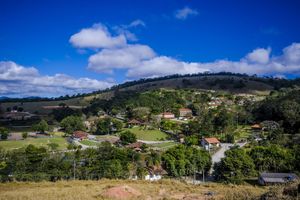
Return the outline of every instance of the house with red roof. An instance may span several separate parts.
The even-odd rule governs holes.
[[[165,119],[174,119],[175,117],[175,115],[173,113],[169,112],[164,112],[160,114],[159,113],[159,117]]]
[[[179,116],[182,117],[191,117],[192,115],[192,110],[188,108],[180,108],[179,111]]]
[[[89,134],[83,131],[74,131],[72,135],[72,138],[77,140],[81,140],[86,139],[88,138]]]
[[[211,138],[202,138],[201,143],[202,147],[206,150],[209,150],[215,147],[219,147],[221,143],[220,142],[217,138],[213,137],[209,137]]]

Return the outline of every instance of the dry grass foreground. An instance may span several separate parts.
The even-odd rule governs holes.
[[[118,180],[102,180],[100,181],[61,181],[53,183],[54,182],[42,182],[32,183],[34,182],[4,183],[0,184],[0,200],[81,200],[106,199],[155,199],[153,200],[162,199],[196,199],[194,200],[219,199],[256,199],[268,190],[267,188],[251,186],[249,185],[226,185],[220,184],[190,185],[177,181],[169,180],[165,180],[157,182]]]

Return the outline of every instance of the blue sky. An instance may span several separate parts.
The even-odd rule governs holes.
[[[117,83],[140,78],[160,76],[177,73],[181,74],[208,71],[229,71],[262,75],[270,75],[282,77],[298,77],[300,73],[300,28],[299,24],[300,14],[300,1],[282,0],[239,1],[195,0],[177,1],[173,0],[157,1],[115,1],[76,1],[0,0],[0,96],[56,96],[81,92],[86,92],[105,88]]]

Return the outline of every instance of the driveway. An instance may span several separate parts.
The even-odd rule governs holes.
[[[248,143],[246,142],[242,143],[238,143],[234,144],[230,143],[221,143],[221,147],[217,152],[212,155],[212,163],[214,164],[221,161],[221,159],[225,157],[225,151],[229,150],[231,146],[232,148],[235,145],[239,145],[237,146],[242,147]]]
[[[239,145],[237,146],[242,147],[248,143],[246,142],[243,143],[234,143],[236,144],[228,143],[221,143],[221,148],[215,153],[211,156],[212,158],[212,165],[210,170],[210,174],[212,174],[213,170],[213,168],[215,164],[216,163],[221,161],[221,159],[225,157],[225,151],[229,150],[231,146],[232,147],[236,145]]]

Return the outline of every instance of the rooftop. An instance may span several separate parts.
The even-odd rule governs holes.
[[[213,137],[209,138],[204,138],[204,139],[207,143],[212,144],[220,143],[220,142],[217,138]]]

